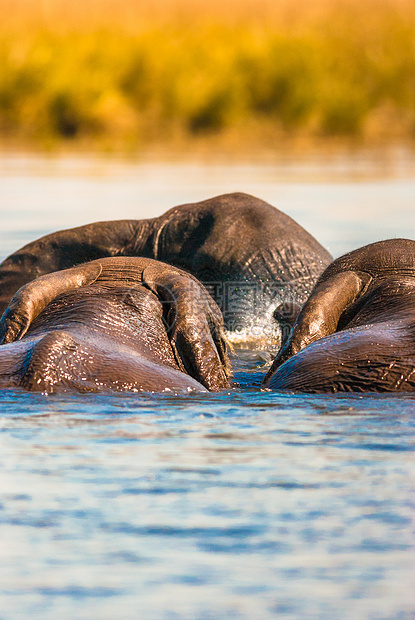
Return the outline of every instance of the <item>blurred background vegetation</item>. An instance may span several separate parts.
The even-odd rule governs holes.
[[[115,151],[138,152],[151,146],[208,144],[225,145],[237,149],[279,148],[281,144],[297,143],[302,145],[338,141],[373,145],[415,141],[415,4],[414,0],[157,0],[0,0],[0,137],[3,147],[52,149],[74,147]]]

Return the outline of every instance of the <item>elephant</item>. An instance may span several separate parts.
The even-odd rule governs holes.
[[[314,393],[415,391],[415,241],[406,239],[391,239],[370,244],[334,260],[322,274],[301,310],[294,305],[290,308],[286,305],[277,311],[288,321],[294,322],[290,335],[281,348],[262,384],[270,389]]]
[[[266,202],[244,193],[231,193],[196,203],[178,206],[153,219],[98,222],[50,234],[30,243],[6,258],[0,266],[0,311],[3,312],[13,294],[23,285],[41,275],[64,269],[99,258],[114,256],[139,256],[158,260],[188,271],[203,283],[221,309],[227,329],[231,331],[253,328],[261,335],[272,325],[272,309],[287,297],[304,302],[318,277],[333,258],[313,237],[291,218]]]
[[[197,279],[179,269],[148,258],[128,257],[106,257],[64,270],[43,275],[21,287],[10,302],[0,320],[0,386],[44,392],[118,390],[162,392],[170,391],[179,393],[217,391],[230,387],[230,368],[222,316],[218,307]]]

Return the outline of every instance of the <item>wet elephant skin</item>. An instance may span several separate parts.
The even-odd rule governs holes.
[[[13,294],[24,284],[43,274],[64,269],[99,258],[111,256],[142,256],[162,261],[188,271],[205,284],[222,311],[227,329],[240,329],[248,326],[254,317],[269,321],[271,316],[270,304],[277,305],[286,298],[294,299],[302,304],[308,296],[316,280],[332,259],[329,253],[306,231],[292,219],[274,207],[259,199],[243,193],[233,193],[212,198],[201,202],[174,207],[160,217],[146,220],[122,220],[96,223],[53,233],[28,244],[4,260],[0,267],[0,311],[4,310]]]
[[[0,387],[15,387],[50,393],[60,391],[123,390],[161,392],[217,391],[229,387],[229,365],[222,317],[215,303],[195,278],[178,269],[150,259],[117,257],[96,260],[77,267],[43,276],[21,288],[12,299],[0,321]]]
[[[362,392],[415,391],[415,240],[392,239],[371,244],[347,254],[334,261],[323,273],[298,316],[288,340],[282,347],[264,381],[264,386],[277,390],[290,390],[314,393],[347,391]]]

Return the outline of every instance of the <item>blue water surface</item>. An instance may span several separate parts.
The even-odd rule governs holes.
[[[412,618],[414,613],[415,399],[410,396],[296,396],[238,389],[225,394],[194,397],[117,395],[45,396],[7,391],[0,394],[1,420],[1,590],[4,617],[115,618],[323,618]]]
[[[162,620],[283,619],[406,619],[415,617],[415,397],[409,394],[314,396],[261,392],[259,384],[267,369],[254,351],[234,357],[235,387],[223,394],[177,396],[166,394],[119,394],[46,395],[6,389],[0,393],[0,619]],[[44,227],[59,227],[55,194],[47,192],[58,183],[75,187],[79,179],[14,170],[14,176],[3,177],[10,196],[11,181],[22,183],[14,212],[4,197],[3,208],[8,214],[7,249]],[[408,187],[415,187],[415,180],[405,178],[402,203],[397,200],[390,222],[415,238],[415,220],[408,207]],[[367,200],[368,186],[353,182],[330,186],[329,199],[323,180],[312,186],[316,196],[320,188],[323,213],[328,214],[334,186],[344,196],[342,184],[361,199],[355,210]],[[332,224],[320,226],[336,253],[344,242],[340,214],[333,206]],[[44,216],[19,220],[19,214],[41,200],[33,188],[42,188]],[[369,218],[360,226],[356,215],[346,232],[356,231],[355,242],[370,235]],[[130,186],[132,204],[143,185],[138,182]],[[88,197],[97,212],[97,195],[93,191],[93,181]],[[288,190],[279,178],[275,181],[275,194]],[[305,199],[302,220],[313,218]],[[388,227],[388,220],[374,223],[375,230]],[[180,203],[182,195],[177,191],[171,205]],[[382,194],[382,181],[374,193]],[[242,183],[233,189],[250,189]],[[162,204],[154,193],[153,203]]]

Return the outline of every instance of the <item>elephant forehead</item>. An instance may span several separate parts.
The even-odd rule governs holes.
[[[87,286],[61,294],[49,303],[33,323],[33,328],[42,325],[58,325],[71,323],[86,324],[93,326],[102,325],[108,331],[113,327],[125,322],[131,327],[133,318],[137,320],[147,320],[151,318],[160,318],[162,314],[162,305],[154,294],[141,284],[136,284],[132,286],[122,286],[111,283],[104,283],[96,282]],[[128,311],[128,321],[124,317]]]
[[[415,276],[415,241],[406,239],[391,239],[368,245],[353,251],[336,260],[329,269],[331,270],[346,269],[362,270],[367,272],[374,276],[392,276],[395,274],[401,276]]]
[[[133,288],[109,286],[100,286],[96,284],[59,296],[51,302],[33,323],[28,335],[35,335],[62,328],[69,330],[87,339],[103,339],[113,341],[116,348],[124,345],[172,367],[177,367],[171,348],[163,319],[163,305],[151,291],[141,285]]]

